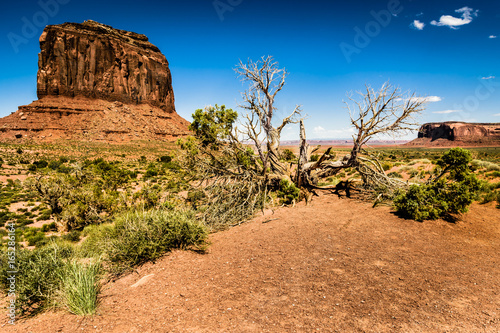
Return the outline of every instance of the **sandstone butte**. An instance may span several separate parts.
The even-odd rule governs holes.
[[[477,123],[455,122],[441,122],[437,123],[427,123],[421,126],[419,131],[418,138],[406,144],[412,146],[496,146],[500,146],[500,123]]]
[[[187,121],[178,115],[175,110],[172,78],[167,59],[144,35],[117,29],[89,20],[81,24],[75,23],[47,26],[40,37],[40,48],[37,78],[37,94],[38,100],[28,105],[20,106],[17,111],[6,117],[0,119],[0,141],[18,140],[51,141],[58,139],[67,139],[112,142],[126,142],[134,140],[170,140],[189,134]]]

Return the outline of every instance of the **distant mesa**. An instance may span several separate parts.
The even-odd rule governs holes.
[[[171,139],[189,134],[188,123],[175,112],[174,96],[171,73],[167,59],[144,35],[117,29],[90,20],[80,24],[75,23],[47,26],[40,37],[40,48],[37,79],[37,92],[38,100],[28,105],[19,107],[18,111],[0,120],[0,139],[28,139],[51,140],[59,138],[113,141],[124,141],[150,139]]]
[[[452,145],[465,146],[500,146],[500,123],[477,123],[455,122],[440,122],[436,123],[427,123],[421,126],[419,131],[418,138],[406,144],[412,146],[448,146]]]

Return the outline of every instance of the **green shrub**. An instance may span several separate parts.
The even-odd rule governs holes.
[[[150,210],[152,211],[129,212],[122,215],[117,218],[114,225],[106,225],[84,231],[84,234],[89,233],[88,237],[82,244],[83,253],[103,253],[103,257],[110,265],[110,271],[119,274],[145,262],[154,260],[171,250],[177,248],[184,249],[192,247],[202,249],[207,245],[207,230],[195,221],[194,213],[189,211],[180,211]]]
[[[57,231],[57,227],[55,223],[56,222],[52,222],[48,224],[44,224],[41,229],[42,232]]]
[[[38,216],[37,221],[45,221],[50,219],[51,217],[51,213],[52,213],[51,209],[46,209],[41,212],[41,215]]]
[[[78,242],[80,239],[81,232],[77,230],[72,230],[72,231],[62,236],[61,238],[64,240],[72,242]]]
[[[56,170],[60,167],[62,163],[61,162],[57,160],[53,160],[48,163],[48,168],[53,169],[51,170]]]
[[[319,160],[320,156],[317,154],[313,154],[312,156],[311,154],[310,161],[311,162],[317,162]]]
[[[293,152],[289,149],[284,149],[281,154],[281,159],[285,161],[293,161],[297,158]]]
[[[44,160],[41,160],[33,162],[33,165],[36,166],[37,169],[42,169],[47,167],[48,166],[48,162]]]
[[[500,171],[494,171],[490,172],[484,175],[487,176],[489,178],[500,178]]]
[[[471,158],[470,152],[460,148],[453,148],[444,154],[437,164],[442,168],[443,172],[431,182],[423,185],[412,185],[408,191],[401,193],[395,197],[394,204],[397,211],[404,216],[420,221],[444,217],[450,214],[461,213],[467,212],[470,205],[477,197],[480,187],[480,183],[475,176],[470,170],[469,165]]]
[[[38,313],[46,308],[55,304],[60,284],[60,274],[65,265],[66,260],[73,255],[72,247],[53,243],[44,247],[33,250],[19,249],[16,253],[16,261],[18,272],[16,275],[16,302],[17,310],[20,315],[25,315]],[[6,293],[10,286],[7,279],[10,275],[9,271],[12,270],[6,262],[6,255],[2,255],[0,269],[0,288]]]
[[[164,163],[168,163],[172,162],[172,157],[168,155],[164,155],[159,158],[159,162]]]
[[[393,164],[389,162],[386,162],[382,164],[382,168],[385,172],[386,171],[390,170],[393,166]]]
[[[62,284],[62,294],[63,302],[71,313],[78,315],[92,315],[96,312],[98,304],[98,298],[101,289],[100,278],[102,271],[100,262],[93,262],[86,264],[80,263],[76,261],[72,261],[64,266],[64,270],[60,273],[60,277]]]
[[[277,195],[279,199],[280,197],[282,203],[285,204],[290,204],[294,202],[298,201],[300,190],[296,187],[294,183],[289,181],[286,179],[282,179],[280,182],[280,188],[277,192]]]
[[[47,244],[48,240],[46,237],[44,232],[40,231],[38,231],[32,235],[28,236],[25,238],[28,243],[28,246],[33,246],[40,247],[46,244]]]
[[[403,177],[400,173],[393,171],[394,172],[390,172],[387,176],[393,178],[403,178]]]

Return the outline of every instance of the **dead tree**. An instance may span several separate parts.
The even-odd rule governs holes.
[[[292,113],[287,117],[283,119],[281,123],[278,127],[274,127],[272,124],[276,108],[274,106],[276,95],[283,89],[288,72],[284,69],[278,67],[278,63],[270,56],[263,57],[258,61],[254,62],[250,59],[245,65],[241,60],[235,70],[242,78],[242,80],[250,83],[249,89],[242,94],[245,103],[241,107],[247,110],[249,113],[246,118],[247,122],[245,125],[248,138],[252,140],[262,160],[264,173],[270,167],[272,173],[282,176],[287,175],[287,169],[279,160],[280,137],[283,129],[287,124],[297,123],[301,113],[300,107],[296,106]],[[267,154],[264,152],[263,145],[267,145]]]
[[[345,103],[350,115],[351,124],[356,131],[353,137],[353,147],[350,154],[337,161],[332,161],[330,157],[330,150],[324,153],[318,161],[314,163],[299,164],[297,176],[297,182],[305,187],[317,188],[318,179],[334,175],[344,168],[354,167],[361,176],[365,185],[372,188],[382,188],[390,191],[405,186],[405,182],[388,177],[375,157],[369,154],[363,149],[370,139],[380,135],[389,135],[393,137],[405,134],[417,128],[418,124],[414,118],[423,111],[427,100],[421,97],[416,97],[414,93],[402,92],[399,87],[395,87],[386,82],[377,92],[367,84],[364,92],[358,92],[358,98],[348,95],[349,101]],[[305,132],[301,122],[301,159],[303,163],[302,152],[308,149],[305,139]]]

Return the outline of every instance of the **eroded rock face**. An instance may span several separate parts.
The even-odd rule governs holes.
[[[171,75],[166,58],[157,47],[150,43],[146,36],[113,28],[93,21],[87,21],[82,24],[70,23],[46,27],[40,39],[39,69],[37,79],[37,91],[39,99],[28,105],[22,106],[10,115],[0,119],[0,141],[21,140],[52,141],[60,139],[125,142],[133,140],[170,140],[190,134],[188,129],[189,123],[175,112],[174,98]]]
[[[468,140],[472,138],[500,138],[500,123],[490,123],[490,124],[454,122],[446,122],[442,123],[429,123],[425,124],[420,128],[418,138],[430,138],[434,140],[439,139],[445,139],[454,141],[458,140],[459,141]]]
[[[69,23],[60,25],[46,26],[40,38],[39,67],[37,81],[37,94],[39,99],[48,96],[63,96],[72,97],[79,96],[131,103],[147,103],[161,108],[168,112],[175,112],[172,79],[167,60],[157,47],[150,43],[146,36],[126,31],[114,29],[108,26],[92,21],[87,21],[81,24]]]
[[[454,143],[462,145],[479,145],[484,144],[489,145],[496,144],[500,144],[500,123],[476,123],[454,122],[444,122],[440,123],[429,123],[422,125],[419,131],[418,138],[410,143],[412,145],[424,145],[428,144],[433,145],[446,145],[453,142]]]

